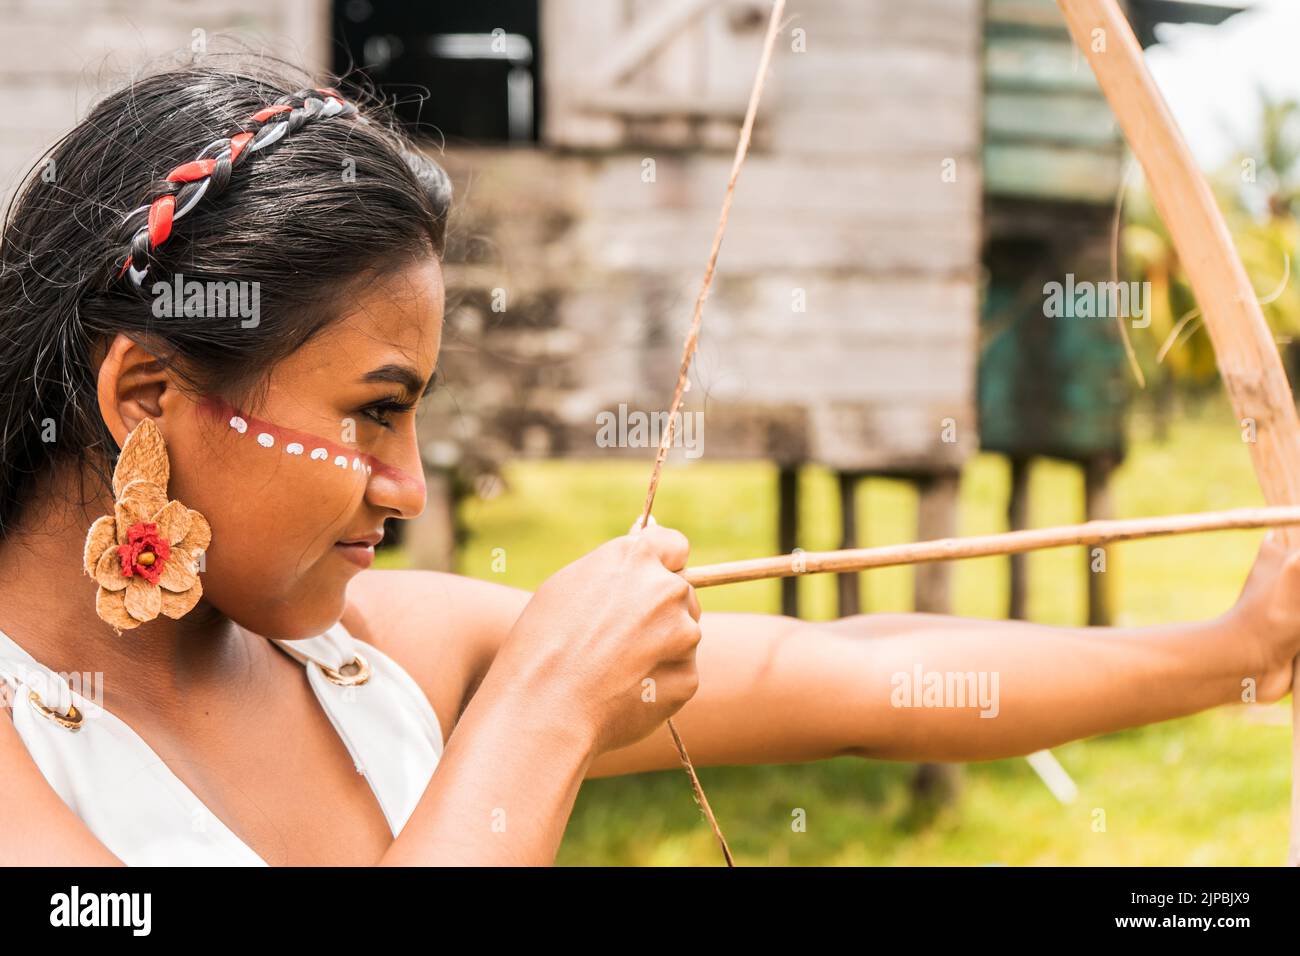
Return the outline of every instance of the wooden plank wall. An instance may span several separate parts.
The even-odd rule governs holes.
[[[973,405],[979,281],[982,4],[977,0],[791,0],[786,37],[779,41],[751,155],[742,174],[706,315],[689,407],[706,408],[705,456],[809,460],[845,470],[921,473],[954,469],[976,447]],[[539,150],[450,150],[442,159],[456,178],[459,198],[448,261],[447,394],[425,416],[427,439],[447,461],[461,455],[648,456],[645,449],[604,449],[595,444],[596,414],[620,407],[653,411],[665,408],[729,171],[740,114],[757,58],[765,17],[763,4],[721,4],[675,34],[664,50],[624,83],[595,88],[590,78],[638,21],[669,4],[591,4],[574,0],[544,0],[545,142]],[[793,29],[803,29],[804,51],[793,50]],[[632,104],[622,111],[590,104]],[[654,182],[641,178],[652,160]]]
[[[196,4],[182,0],[141,0],[127,4],[116,0],[0,0],[0,89],[6,102],[23,106],[0,111],[0,199],[6,200],[45,150],[87,113],[92,103],[127,82],[132,74],[147,64],[166,64],[171,57],[186,54],[199,38],[213,51],[229,48],[227,35],[242,37],[253,47],[317,70],[329,68],[329,0],[284,0],[270,5],[260,0],[224,0],[216,4]]]

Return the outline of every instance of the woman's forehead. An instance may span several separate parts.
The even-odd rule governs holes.
[[[417,367],[429,369],[436,360],[442,329],[444,310],[444,291],[441,268],[436,259],[416,263],[367,284],[350,296],[346,314],[316,341],[325,350],[365,355],[368,362],[378,353],[397,353]]]

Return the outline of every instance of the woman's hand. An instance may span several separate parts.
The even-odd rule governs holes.
[[[639,741],[679,710],[697,691],[696,649],[700,638],[700,607],[693,588],[676,572],[685,567],[690,545],[682,533],[654,525],[647,529],[612,540],[555,573],[537,589],[500,649],[492,669],[502,668],[516,692],[535,695],[571,720],[586,722],[594,735],[594,755]]]
[[[1264,539],[1238,600],[1226,616],[1231,628],[1232,640],[1247,640],[1250,657],[1245,677],[1258,674],[1257,700],[1268,703],[1281,699],[1291,687],[1293,659],[1300,653],[1300,550],[1288,552],[1272,530]]]

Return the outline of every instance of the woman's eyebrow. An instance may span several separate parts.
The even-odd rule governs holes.
[[[389,382],[400,385],[410,394],[418,394],[422,398],[432,392],[436,385],[437,375],[436,368],[425,385],[421,376],[413,367],[395,364],[386,364],[368,372],[362,377],[362,381],[367,383],[380,382]]]

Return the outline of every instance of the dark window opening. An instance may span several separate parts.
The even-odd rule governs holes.
[[[537,141],[541,103],[538,0],[477,0],[473,3],[447,2],[404,3],[393,0],[332,0],[334,71],[343,72],[354,67],[367,75],[390,101],[395,101],[399,118],[415,132],[439,132],[450,141],[505,143]]]

